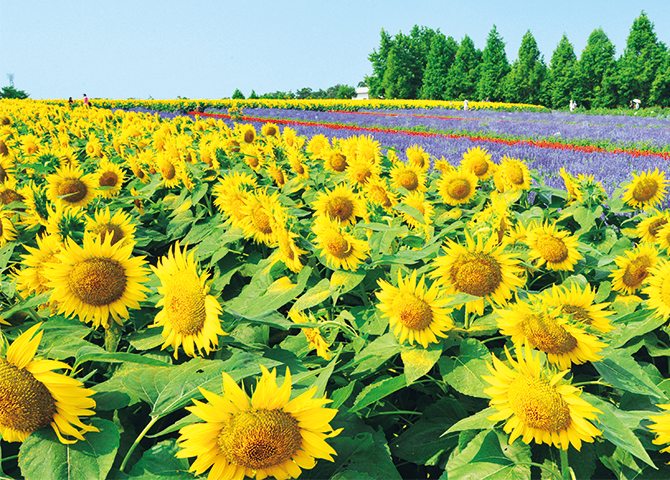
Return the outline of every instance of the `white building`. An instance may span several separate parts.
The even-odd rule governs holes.
[[[369,88],[367,87],[359,87],[355,89],[356,96],[352,99],[369,99]]]

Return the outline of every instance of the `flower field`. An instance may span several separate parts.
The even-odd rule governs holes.
[[[299,102],[249,103],[207,102],[205,110],[188,114],[204,102],[93,101],[95,108],[70,107],[58,101],[4,100],[0,102],[0,394],[1,476],[32,479],[213,479],[590,478],[670,478],[670,341],[667,325],[670,314],[670,216],[667,204],[670,121],[659,117],[573,115],[507,104],[474,104],[465,112],[457,102]]]

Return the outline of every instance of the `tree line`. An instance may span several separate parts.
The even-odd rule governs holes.
[[[407,36],[401,32],[394,36],[382,29],[380,46],[369,55],[373,71],[365,80],[372,98],[425,99],[440,100],[474,100],[533,104],[556,108],[566,108],[572,100],[587,108],[612,108],[623,105],[628,106],[633,99],[639,99],[643,105],[670,106],[670,53],[665,44],[657,39],[653,25],[644,12],[633,22],[623,53],[616,59],[614,46],[602,28],[593,30],[579,59],[565,33],[553,53],[547,66],[529,29],[523,37],[516,61],[510,64],[505,51],[505,44],[495,25],[490,32],[483,51],[476,48],[471,38],[466,35],[460,43],[436,30],[415,25]]]
[[[326,89],[313,90],[312,88],[306,87],[299,89],[294,93],[293,91],[285,92],[281,91],[271,92],[260,95],[256,94],[253,89],[249,96],[248,99],[351,99],[355,94],[355,87],[342,84],[337,84]],[[237,88],[231,97],[234,99],[245,99],[244,94]]]

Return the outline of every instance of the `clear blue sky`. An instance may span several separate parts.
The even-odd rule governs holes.
[[[381,28],[394,35],[401,31],[407,34],[415,24],[435,29],[460,41],[466,33],[483,50],[487,36],[495,23],[504,40],[509,61],[516,59],[523,34],[530,29],[547,63],[564,32],[579,56],[592,30],[601,26],[615,46],[617,57],[621,54],[634,19],[644,10],[654,25],[658,39],[670,45],[670,3],[666,0],[643,1],[597,0],[537,1],[464,0],[366,1],[272,0],[241,1],[167,0],[72,0],[0,0],[0,87],[10,84],[6,74],[14,73],[14,85],[37,99],[87,96],[117,99],[136,98],[170,99],[179,96],[197,99],[229,98],[238,87],[247,97],[253,88],[258,94],[309,87],[317,91],[339,83],[354,86],[373,70],[367,56],[379,45]]]

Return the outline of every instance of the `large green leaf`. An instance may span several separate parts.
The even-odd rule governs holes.
[[[347,367],[355,365],[354,374],[376,372],[378,368],[390,358],[400,352],[400,346],[392,333],[388,333],[379,337],[364,348],[355,356],[354,361],[347,365]]]
[[[404,366],[404,371],[407,383],[409,385],[430,371],[440,358],[442,353],[442,343],[438,344],[430,344],[428,348],[424,348],[420,346],[415,347],[406,345],[401,345],[401,356]]]
[[[330,281],[324,278],[316,285],[303,294],[296,302],[293,308],[299,311],[304,310],[319,305],[327,299],[331,297],[331,288]]]
[[[134,477],[141,476],[143,480],[161,479],[176,480],[193,480],[193,474],[188,471],[190,466],[188,460],[176,458],[175,455],[180,449],[176,444],[176,440],[173,439],[158,443],[145,452],[142,457],[133,467],[129,474]]]
[[[101,432],[87,432],[84,436],[84,441],[80,440],[73,444],[64,444],[59,441],[53,430],[49,427],[36,431],[27,438],[20,447],[19,464],[22,474],[29,480],[104,480],[111,468],[119,445],[119,433],[117,428],[112,422],[98,418],[83,420],[98,428]]]
[[[623,346],[630,340],[654,330],[664,324],[666,320],[659,316],[656,316],[650,309],[642,309],[620,317],[614,323],[615,329],[609,335],[612,340],[610,344],[611,348],[617,348]]]
[[[364,408],[405,387],[406,387],[406,380],[404,375],[382,378],[366,386],[357,397],[353,405],[350,409],[351,412],[355,412]]]
[[[459,355],[451,357],[442,357],[438,362],[444,381],[461,393],[480,398],[489,398],[482,390],[489,387],[490,385],[482,380],[481,375],[490,375],[487,364],[491,362],[491,356],[489,351],[485,345],[476,339],[468,338],[461,342]]]
[[[604,380],[616,387],[633,393],[652,396],[658,399],[666,399],[665,395],[654,383],[630,354],[623,350],[615,349],[608,352],[600,361],[591,363],[598,371]]]
[[[487,419],[489,417],[499,411],[493,407],[489,407],[485,409],[459,421],[450,427],[443,435],[449,434],[453,432],[469,430],[476,430],[489,429],[493,428],[496,422]]]

